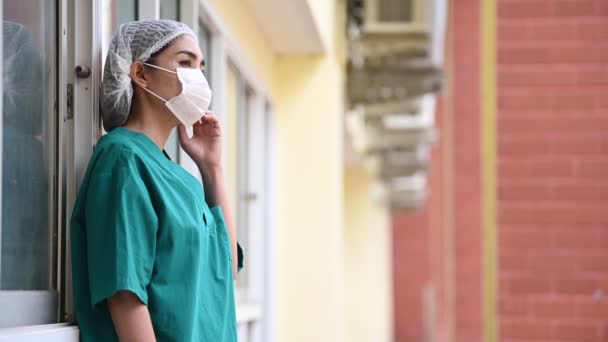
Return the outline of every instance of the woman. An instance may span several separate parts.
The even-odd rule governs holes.
[[[200,68],[205,65],[195,34],[184,24],[167,20],[152,20],[123,24],[114,35],[106,61],[100,97],[104,126],[109,133],[101,138],[92,156],[76,202],[71,221],[73,274],[76,315],[83,341],[237,341],[233,280],[237,271],[237,248],[235,228],[227,206],[228,198],[221,164],[221,130],[218,119],[207,109],[212,95]],[[172,162],[163,150],[170,133],[177,125],[181,146],[196,163],[202,175],[203,185],[178,165]],[[193,124],[193,136],[189,138],[186,128]]]

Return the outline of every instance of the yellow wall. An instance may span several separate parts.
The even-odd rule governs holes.
[[[390,218],[388,211],[385,207],[371,201],[369,194],[373,179],[372,175],[365,169],[360,167],[350,167],[345,170],[344,184],[345,196],[345,269],[346,341],[353,342],[387,342],[392,341],[392,309],[391,234],[389,222]]]
[[[344,1],[308,0],[328,48],[325,54],[316,56],[278,55],[273,53],[256,22],[242,2],[235,0],[215,0],[211,1],[245,54],[269,86],[276,116],[276,154],[277,158],[276,201],[277,243],[276,316],[277,342],[331,342],[352,341],[356,327],[344,321],[348,318],[352,322],[357,316],[346,316],[345,293],[356,276],[369,281],[357,291],[364,292],[367,299],[349,307],[368,316],[368,321],[357,325],[363,327],[370,325],[365,334],[375,338],[361,341],[387,341],[390,332],[389,301],[388,257],[381,251],[386,251],[388,225],[384,212],[370,205],[365,187],[370,183],[369,177],[356,174],[347,181],[349,192],[344,191],[343,133],[344,99],[344,76],[345,16]],[[369,266],[361,269],[350,267],[345,275],[345,241],[349,256]],[[346,240],[344,219],[352,223],[350,234],[365,234],[370,240],[370,245],[357,238]],[[364,224],[356,224],[358,217],[367,217],[368,222],[381,234],[375,234]],[[345,197],[349,199],[346,216],[344,210]]]
[[[314,341],[325,342],[344,341],[344,301],[343,178],[343,144],[342,133],[344,109],[344,66],[332,44],[325,55],[313,57],[309,56],[282,56],[277,59],[277,111],[278,201],[278,253],[280,257],[278,261],[278,341],[303,342]],[[336,15],[327,15],[344,9],[336,9],[334,1],[323,1],[314,8],[327,14],[314,17],[323,22],[322,27],[340,26],[335,21]]]
[[[343,163],[342,152],[342,86],[343,76],[341,70],[331,57],[280,57],[278,61],[278,82],[282,85],[277,95],[278,208],[278,286],[278,341],[325,341],[329,342],[343,341],[343,297],[342,167]]]
[[[238,179],[239,174],[237,169],[239,165],[238,150],[238,113],[239,109],[238,100],[238,81],[236,71],[229,65],[226,71],[226,85],[225,89],[226,93],[225,99],[223,132],[227,138],[224,147],[226,152],[225,165],[225,174],[228,188],[232,190],[229,197],[229,205],[233,213],[238,213],[239,209],[238,193],[237,189],[239,184]],[[234,221],[238,228],[240,224],[238,214]]]
[[[240,0],[200,0],[210,2],[218,13],[244,53],[255,67],[256,73],[270,89],[274,94],[275,76],[275,54],[272,47],[265,37],[255,19],[251,14],[244,2]]]

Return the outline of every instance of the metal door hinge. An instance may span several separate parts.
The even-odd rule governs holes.
[[[73,84],[69,83],[67,86],[66,96],[67,98],[66,115],[64,121],[71,120],[72,120],[74,116],[73,111],[74,111],[73,100]]]

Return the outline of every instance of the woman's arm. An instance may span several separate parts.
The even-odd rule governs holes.
[[[216,116],[211,112],[206,112],[205,116],[198,122],[193,125],[193,136],[189,138],[186,129],[183,125],[179,125],[178,129],[180,144],[197,165],[202,175],[206,195],[205,199],[210,207],[219,205],[222,209],[230,241],[233,270],[233,278],[236,278],[238,267],[237,237],[236,228],[228,200],[228,194],[222,166],[222,131],[220,123]]]
[[[199,167],[202,175],[205,188],[206,199],[205,199],[210,207],[218,206],[219,205],[222,209],[228,232],[230,238],[230,242],[233,270],[233,278],[236,279],[237,273],[237,261],[238,263],[237,248],[236,229],[230,206],[229,207],[228,195],[223,170],[221,167]]]
[[[114,325],[116,331],[120,341],[125,342],[156,341],[156,340],[149,312],[147,306],[140,301],[136,295],[129,291],[119,291],[114,296],[110,297],[107,301],[109,309]]]

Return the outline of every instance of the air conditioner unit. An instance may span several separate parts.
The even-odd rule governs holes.
[[[366,0],[364,4],[365,8],[365,13],[364,28],[366,33],[407,33],[424,32],[427,30],[426,9],[426,0]]]

